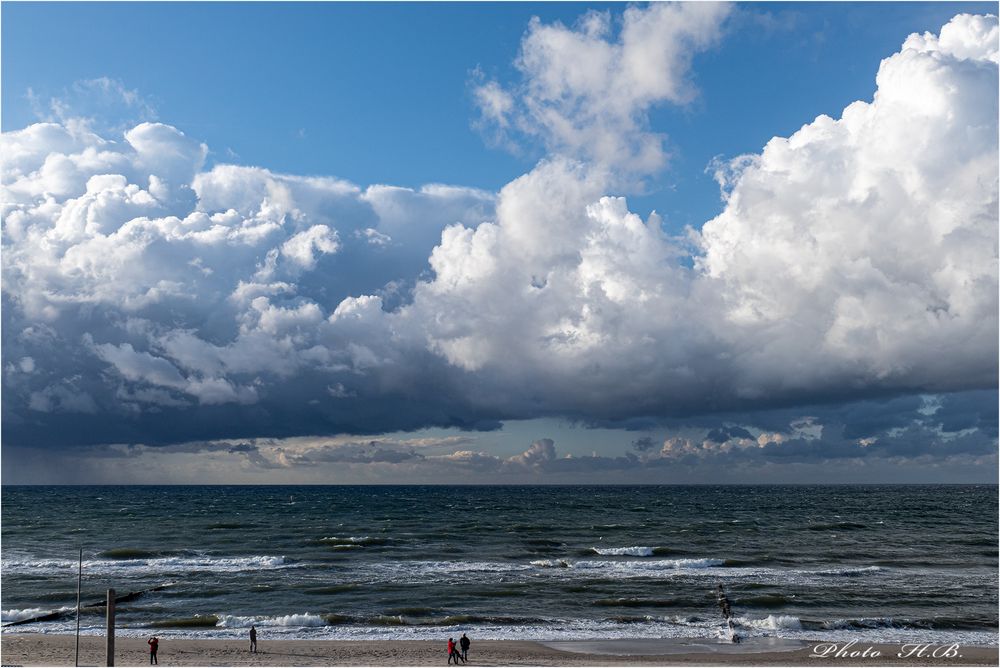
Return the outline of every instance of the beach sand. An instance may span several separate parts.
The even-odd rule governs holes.
[[[535,642],[475,640],[469,654],[469,666],[540,666],[695,665],[773,666],[884,665],[998,665],[998,648],[961,647],[956,658],[897,658],[900,645],[874,645],[883,655],[876,658],[810,658],[812,645],[793,647],[781,643],[776,650],[760,642],[737,646],[708,644],[705,640],[581,641]],[[445,638],[442,642],[420,641],[393,641],[371,642],[315,640],[260,640],[260,652],[252,654],[247,651],[248,642],[240,640],[186,640],[166,637],[161,640],[158,658],[161,665],[212,666],[339,666],[343,665],[402,666],[446,665]],[[4,634],[0,640],[0,660],[3,666],[73,666],[76,639],[72,636],[33,634]],[[148,646],[143,638],[116,638],[116,666],[149,666]],[[104,640],[100,637],[82,637],[80,641],[80,666],[104,666]],[[854,645],[853,651],[865,650],[870,645]]]

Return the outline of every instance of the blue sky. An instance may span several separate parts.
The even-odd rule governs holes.
[[[532,167],[542,152],[527,146],[519,156],[488,146],[471,122],[477,116],[470,88],[476,68],[493,77],[510,78],[521,37],[531,16],[570,24],[588,9],[622,10],[623,5],[574,3],[375,4],[341,3],[13,3],[3,8],[3,131],[18,129],[38,119],[25,95],[29,88],[42,98],[58,97],[75,82],[109,76],[141,94],[163,119],[211,146],[210,161],[257,165],[288,173],[334,175],[365,185],[379,183],[416,187],[429,182],[453,183],[494,190]],[[659,210],[679,225],[699,225],[721,209],[717,186],[705,169],[711,159],[756,151],[773,136],[787,136],[822,113],[836,116],[851,101],[871,98],[877,66],[911,32],[935,31],[956,13],[996,11],[993,3],[762,3],[742,5],[718,48],[696,56],[694,77],[701,94],[689,107],[656,109],[652,122],[669,135],[676,155],[670,168],[650,183],[651,195],[633,200],[637,211]]]
[[[949,163],[995,178],[974,150],[940,145],[954,129],[891,106],[870,107],[871,122],[840,121],[845,106],[873,101],[880,64],[888,59],[885,99],[945,84],[932,71],[906,71],[908,52],[953,67],[968,97],[945,97],[971,136],[983,130],[979,100],[995,97],[995,48],[981,30],[995,30],[995,18],[955,26],[984,41],[984,55],[905,41],[912,32],[938,34],[957,14],[995,14],[994,3],[745,3],[699,19],[686,10],[662,21],[644,5],[561,3],[391,4],[311,3],[6,3],[2,9],[2,130],[24,160],[5,171],[5,227],[4,414],[6,481],[76,481],[70,473],[44,478],[43,462],[56,451],[87,480],[107,480],[108,447],[125,448],[128,461],[174,456],[175,482],[195,481],[187,453],[213,462],[212,481],[313,481],[304,465],[349,460],[352,475],[375,481],[433,481],[429,461],[481,478],[501,466],[517,480],[566,482],[610,475],[647,481],[706,478],[725,461],[734,481],[851,480],[995,480],[995,394],[981,395],[996,384],[996,302],[962,285],[996,284],[995,233],[984,226],[997,203],[978,189],[959,198],[982,208],[927,215],[923,232],[895,212],[954,195],[969,182],[944,183],[931,165]],[[579,58],[621,48],[626,23],[653,32],[635,51],[676,40],[677,45],[609,102],[588,88],[556,90],[548,76],[559,70],[615,86],[627,76],[558,51],[560,40],[581,38]],[[927,144],[895,156],[917,171],[901,193],[860,139],[891,153],[912,128],[928,129]],[[294,373],[234,362],[251,340],[295,347]],[[560,290],[567,275],[578,287],[539,302],[507,301],[490,287],[523,273],[535,291]],[[231,227],[229,253],[201,238],[178,236],[170,216],[196,227],[195,213]],[[100,208],[119,182],[87,180],[114,172],[152,196],[152,209],[124,192],[122,208]],[[962,321],[937,339],[906,334],[936,308]],[[730,185],[739,202],[721,197],[716,169],[744,154],[776,169],[735,168]],[[384,316],[358,316],[372,330],[344,332],[334,313],[368,308],[365,297],[379,298]],[[801,211],[800,190],[807,193],[809,234],[784,238],[774,226]],[[992,255],[956,254],[946,231],[965,226]],[[655,209],[666,237],[625,237],[630,212],[646,222]],[[81,259],[92,253],[124,253],[120,270],[98,271]],[[484,112],[482,91],[499,91],[512,106],[498,117]],[[714,433],[724,452],[709,461],[687,446]],[[788,166],[817,176],[805,188],[771,178]],[[66,232],[67,213],[93,197],[87,224]],[[795,136],[818,149],[795,149],[789,162],[771,138]],[[814,120],[823,113],[850,137],[839,147]],[[235,233],[270,217],[260,248]],[[57,139],[24,130],[38,121],[55,122],[69,134]],[[130,220],[157,220],[154,237],[125,235]],[[346,453],[375,434],[386,457]],[[431,453],[407,470],[404,456],[416,438]],[[924,266],[898,260],[914,235],[941,241],[908,249]],[[845,168],[859,173],[853,184],[825,184],[825,175]],[[872,265],[892,289],[842,269]],[[855,211],[859,186],[875,201],[903,203]],[[231,462],[232,438],[263,454]],[[570,472],[559,461],[567,454],[596,460]],[[232,306],[247,284],[265,301]],[[880,302],[911,305],[883,323]],[[747,454],[750,440],[777,451],[757,460]],[[648,165],[623,150],[655,146]],[[536,109],[557,115],[575,134],[550,124]],[[50,179],[56,156],[76,167]],[[615,158],[597,152],[602,142],[620,141]],[[86,158],[87,150],[121,151],[121,157]],[[126,465],[113,481],[142,480]],[[944,410],[966,415],[949,431]],[[660,449],[675,468],[646,460]],[[961,256],[965,279],[947,278]],[[804,286],[802,294],[781,293],[779,284]],[[426,191],[426,183],[457,186],[448,192]],[[43,328],[63,345],[37,342]],[[318,186],[298,176],[337,178]],[[622,209],[598,199],[628,197]],[[607,20],[588,33],[587,16]],[[42,205],[54,192],[59,214]],[[125,427],[101,431],[111,416]],[[800,242],[819,251],[796,256]],[[573,226],[580,216],[599,226]],[[527,316],[531,327],[507,326]]]

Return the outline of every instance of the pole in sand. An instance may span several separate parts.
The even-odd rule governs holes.
[[[82,572],[82,548],[80,548],[79,557],[78,583],[77,598],[76,623],[76,639],[75,666],[79,666],[79,644],[80,622],[81,594]]]
[[[115,589],[107,589],[107,613],[106,636],[106,665],[112,668],[115,664],[114,649],[115,641]]]

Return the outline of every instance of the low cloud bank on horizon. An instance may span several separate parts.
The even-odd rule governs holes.
[[[613,466],[628,467],[653,452],[671,458],[765,451],[827,458],[882,450],[901,456],[995,455],[998,330],[997,18],[959,14],[936,34],[912,35],[880,65],[873,100],[852,102],[837,119],[821,115],[788,138],[775,137],[757,154],[739,156],[715,166],[725,205],[721,214],[680,238],[665,234],[655,213],[643,221],[622,197],[664,166],[667,155],[647,116],[657,104],[684,104],[695,93],[688,72],[692,55],[719,41],[726,7],[693,3],[626,9],[617,35],[605,14],[589,13],[573,27],[532,21],[522,42],[516,82],[480,81],[475,90],[483,132],[499,142],[540,141],[548,156],[496,193],[437,183],[416,189],[274,173],[264,168],[219,163],[206,170],[207,147],[171,125],[143,121],[116,138],[70,116],[3,134],[3,439],[14,448],[123,443],[158,445],[211,440],[408,431],[434,426],[488,431],[506,420],[552,417],[604,426],[695,425],[710,435],[637,446]],[[448,457],[481,471],[561,465],[549,440],[511,459],[461,449]],[[235,454],[262,456],[254,443]]]

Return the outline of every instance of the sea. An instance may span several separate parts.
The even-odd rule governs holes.
[[[77,589],[82,549],[82,634],[104,634],[105,610],[99,606],[110,587],[126,599],[116,605],[117,635],[205,638],[243,638],[254,624],[262,639],[441,639],[465,632],[474,639],[721,638],[727,632],[717,599],[720,584],[730,602],[736,631],[742,636],[834,641],[952,643],[998,646],[998,486],[802,486],[4,486],[0,492],[0,602],[4,632],[75,633]],[[8,626],[46,614],[46,620]]]

